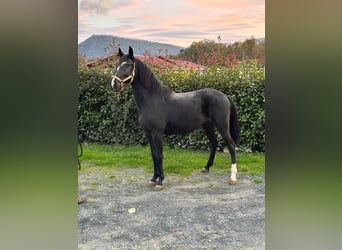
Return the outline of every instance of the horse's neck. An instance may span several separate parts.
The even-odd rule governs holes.
[[[152,71],[146,64],[141,61],[136,62],[140,65],[138,67],[139,71],[138,74],[138,78],[141,82],[142,85],[152,94],[154,94],[155,91],[158,90],[161,84]]]
[[[144,106],[148,102],[151,97],[151,94],[145,89],[140,80],[136,80],[132,85],[133,93],[135,100],[139,110],[142,110]]]
[[[137,63],[142,64],[138,66],[139,71],[137,72],[137,76],[135,80],[132,85],[133,91],[134,96],[138,107],[140,111],[149,101],[157,99],[154,97],[160,96],[161,88],[165,88],[154,75],[152,71],[143,63],[140,61]]]

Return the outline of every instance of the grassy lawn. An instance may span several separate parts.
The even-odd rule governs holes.
[[[151,155],[149,146],[133,146],[111,145],[104,145],[85,143],[83,146],[83,155],[80,159],[82,166],[81,171],[87,171],[91,166],[95,166],[118,169],[142,167],[147,173],[153,173],[153,168]],[[184,176],[188,176],[194,171],[200,171],[205,165],[209,156],[209,152],[196,150],[181,149],[179,148],[171,149],[166,145],[163,152],[164,156],[163,165],[165,174],[176,173]],[[237,152],[236,156],[237,160],[237,165],[238,171],[241,175],[246,174],[255,175],[264,174],[265,168],[265,153],[253,153]],[[214,171],[221,171],[226,173],[230,172],[230,157],[229,153],[225,153],[217,152],[214,164],[211,169]]]

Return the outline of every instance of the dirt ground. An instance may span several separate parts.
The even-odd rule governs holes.
[[[265,249],[265,183],[264,176],[253,177],[245,176],[238,176],[238,182],[234,187],[228,184],[229,173],[216,173],[214,167],[209,174],[195,173],[188,177],[166,174],[164,182],[165,188],[161,191],[154,191],[146,185],[151,176],[148,175],[139,168],[120,170],[113,170],[106,168],[91,167],[87,171],[79,173],[79,194],[87,199],[85,203],[79,205],[78,212],[78,219],[79,249]],[[255,183],[255,178],[262,179],[262,183]]]

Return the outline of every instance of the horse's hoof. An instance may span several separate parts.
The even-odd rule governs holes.
[[[209,169],[205,168],[204,167],[201,171],[201,173],[208,173],[209,171]]]
[[[149,181],[147,185],[150,187],[152,187],[156,186],[156,182],[150,181]]]
[[[160,191],[165,187],[162,185],[155,185],[154,190],[156,191]]]
[[[229,182],[230,185],[235,185],[237,182],[236,178],[235,180],[230,179]]]

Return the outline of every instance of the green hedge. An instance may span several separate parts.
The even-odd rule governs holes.
[[[195,90],[203,88],[215,88],[230,96],[234,102],[238,113],[240,124],[240,141],[239,148],[243,150],[260,151],[265,151],[265,114],[264,110],[265,96],[264,72],[263,69],[257,69],[256,62],[246,62],[230,69],[222,68],[210,68],[200,73],[195,71],[187,70],[176,72],[170,70],[166,70],[162,72],[158,69],[153,69],[158,78],[166,85],[171,87],[175,92],[183,92]],[[119,93],[113,92],[110,86],[110,71],[106,70],[79,68],[79,103],[78,112],[79,130],[83,132],[89,140],[101,143],[110,144],[125,144],[129,145],[142,144],[147,144],[144,133],[138,123],[136,103],[133,97],[131,88],[127,87],[123,92]],[[208,149],[208,140],[202,130],[198,130],[186,136],[166,136],[165,143],[171,146],[178,145],[185,148],[204,149]],[[219,134],[217,133],[219,139],[222,145],[222,140]]]

